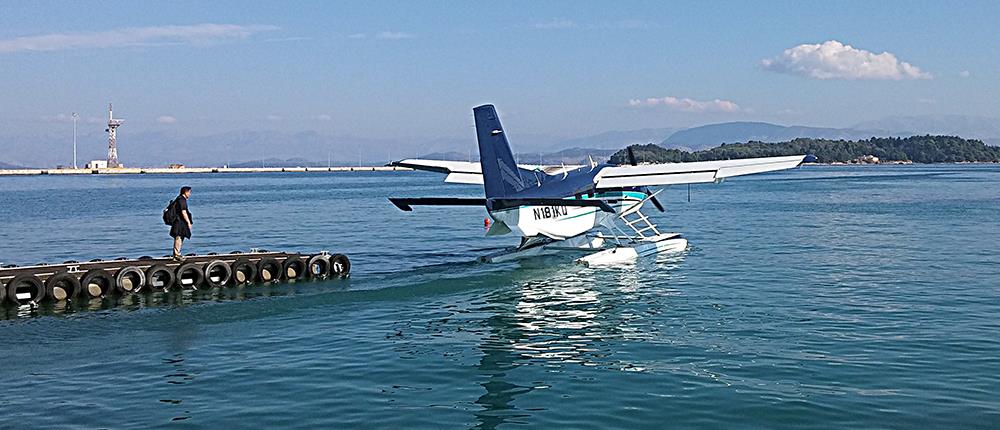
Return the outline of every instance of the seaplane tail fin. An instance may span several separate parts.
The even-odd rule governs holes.
[[[475,120],[485,194],[488,199],[507,197],[526,188],[526,183],[517,165],[496,111],[493,105],[484,105],[473,108]]]

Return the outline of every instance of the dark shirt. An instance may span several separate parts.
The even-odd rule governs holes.
[[[175,203],[175,210],[180,221],[186,223],[183,217],[182,211],[186,211],[188,215],[188,219],[194,222],[188,209],[187,198],[181,195],[176,198]]]
[[[176,198],[174,204],[174,209],[177,217],[171,228],[170,235],[173,237],[191,238],[191,231],[187,222],[182,215],[182,211],[187,212],[188,218],[193,224],[193,217],[188,209],[187,198],[181,195]]]

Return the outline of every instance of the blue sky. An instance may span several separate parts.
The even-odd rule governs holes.
[[[122,132],[162,131],[194,135],[243,130],[315,131],[329,134],[400,140],[471,136],[471,107],[488,101],[497,105],[508,129],[516,133],[572,137],[612,130],[694,125],[731,120],[760,120],[788,124],[839,126],[895,115],[951,114],[997,116],[1000,96],[1000,39],[997,35],[1000,7],[996,2],[937,3],[933,2],[628,2],[507,2],[496,5],[468,2],[261,2],[5,2],[0,16],[0,136],[65,123],[73,110],[94,124],[105,116],[106,103],[114,100],[117,114],[127,120]]]

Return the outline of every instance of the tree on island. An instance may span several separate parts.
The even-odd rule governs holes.
[[[852,161],[868,155],[873,155],[883,161],[905,161],[919,163],[978,162],[1000,162],[1000,147],[989,146],[979,140],[964,139],[956,136],[939,136],[926,135],[903,138],[893,137],[880,138],[876,137],[857,141],[799,138],[787,142],[769,143],[752,141],[747,143],[725,144],[706,150],[691,152],[675,149],[669,149],[653,144],[631,146],[638,161],[658,163],[704,161],[809,154],[816,156],[819,162],[827,163]],[[612,155],[610,160],[611,164],[627,164],[627,152],[623,149]]]

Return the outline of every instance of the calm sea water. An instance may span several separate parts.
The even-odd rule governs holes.
[[[669,211],[655,216],[664,229],[684,232],[692,244],[687,253],[614,270],[586,269],[555,259],[497,265],[476,264],[474,257],[516,243],[516,238],[482,238],[482,208],[423,208],[404,214],[385,201],[387,196],[475,196],[478,189],[442,184],[438,175],[419,173],[367,173],[201,176],[0,177],[0,262],[23,264],[167,253],[170,242],[158,213],[181,185],[193,185],[194,237],[185,250],[201,253],[253,248],[346,252],[355,264],[351,280],[133,297],[88,304],[0,310],[0,428],[300,427],[457,428],[999,428],[1000,417],[1000,168],[993,166],[814,167],[696,187],[667,189],[661,197]]]

